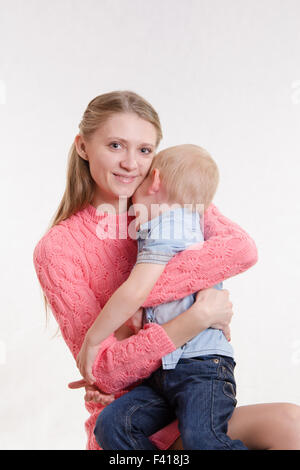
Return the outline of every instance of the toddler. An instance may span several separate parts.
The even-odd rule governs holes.
[[[202,214],[212,201],[219,179],[218,169],[213,159],[203,148],[193,145],[180,145],[163,150],[155,156],[148,175],[132,197],[136,216],[138,254],[136,264],[127,280],[115,291],[87,333],[76,362],[83,376],[92,383],[91,368],[98,352],[100,343],[115,331],[133,315],[143,314],[143,321],[163,324],[185,311],[194,303],[196,292],[182,299],[145,309],[141,308],[169,260],[180,251],[187,249],[200,249],[204,239],[202,231]],[[247,450],[241,441],[230,439],[227,435],[227,424],[236,406],[233,349],[227,338],[229,332],[211,328],[207,328],[184,345],[162,358],[162,366],[139,385],[107,406],[99,415],[95,430],[96,441],[105,450],[157,449],[148,437],[177,419],[184,449]],[[215,288],[222,288],[220,283]]]

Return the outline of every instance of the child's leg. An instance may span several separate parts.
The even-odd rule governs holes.
[[[235,384],[233,372],[234,368],[234,362],[222,356],[205,356],[197,358],[181,359],[173,371],[167,371],[166,385],[171,406],[175,406],[184,449],[219,450],[248,450],[240,440],[231,440],[227,435],[227,425],[236,404],[235,393]]]
[[[100,414],[97,420],[94,432],[97,441],[100,447],[105,450],[158,450],[150,440],[149,437],[176,419],[175,414],[163,397],[162,397],[144,383],[117,399],[106,407]]]

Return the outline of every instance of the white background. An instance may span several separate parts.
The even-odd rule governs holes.
[[[256,241],[260,260],[251,270],[224,283],[224,287],[230,289],[235,308],[232,333],[237,363],[238,404],[280,401],[300,403],[299,237],[300,103],[300,0],[51,0],[1,0],[0,34],[1,206],[1,243],[0,416],[0,449],[84,449],[86,444],[84,422],[87,416],[83,403],[83,390],[73,391],[67,389],[67,382],[79,378],[72,356],[61,338],[51,339],[57,327],[53,319],[45,330],[45,317],[41,293],[33,267],[32,254],[35,245],[44,233],[64,191],[67,155],[83,113],[89,101],[99,94],[118,89],[130,89],[144,96],[159,111],[164,132],[161,148],[182,143],[195,143],[208,148],[220,167],[221,180],[215,202],[223,213],[246,229]]]

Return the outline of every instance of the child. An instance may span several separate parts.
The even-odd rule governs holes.
[[[148,437],[177,418],[184,449],[212,449],[247,450],[241,441],[232,441],[226,434],[228,421],[236,405],[235,392],[233,349],[221,330],[208,328],[180,348],[162,358],[162,366],[141,384],[109,405],[100,413],[95,430],[96,439],[103,450],[156,449]],[[137,262],[128,278],[111,297],[88,332],[77,359],[77,364],[83,376],[92,382],[91,368],[101,342],[116,330],[136,312],[140,315],[142,306],[170,259],[177,253],[186,249],[199,249],[203,240],[200,224],[199,208],[207,208],[212,200],[218,184],[218,169],[210,155],[203,148],[193,145],[182,145],[167,149],[157,154],[153,161],[148,175],[135,193],[133,199],[137,219],[138,239],[138,251]],[[188,309],[195,302],[195,293],[179,300],[144,309],[144,322],[152,321],[163,324]]]

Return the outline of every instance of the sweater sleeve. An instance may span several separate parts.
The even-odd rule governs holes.
[[[75,359],[79,351],[87,330],[92,323],[95,317],[95,313],[100,311],[100,306],[93,292],[90,288],[87,279],[87,275],[78,256],[72,251],[67,240],[59,226],[53,228],[39,241],[34,250],[33,259],[34,265],[39,282],[46,297],[52,312],[59,326],[61,333]]]
[[[163,273],[155,285],[143,306],[146,307],[168,302],[173,300],[177,300],[202,289],[210,287],[226,279],[236,275],[248,269],[257,262],[257,251],[255,243],[251,238],[242,228],[222,215],[215,205],[211,204],[204,215],[204,237],[205,241],[201,249],[197,250],[187,250],[175,255],[167,265]]]
[[[118,342],[113,334],[103,342],[93,366],[93,374],[96,380],[97,386],[106,393],[115,393],[120,391],[145,378],[149,377],[155,370],[161,366],[161,358],[165,355],[175,350],[176,348],[161,326],[155,323],[147,324],[137,334]]]
[[[99,313],[101,309],[94,293],[89,286],[89,275],[79,257],[72,250],[59,227],[57,229],[49,232],[36,245],[33,256],[34,267],[42,289],[49,303],[52,312],[60,328],[62,335],[75,359],[76,358],[87,331]],[[97,386],[105,392],[110,393],[120,390],[134,382],[149,375],[160,366],[162,357],[176,348],[162,327],[158,325],[149,325],[137,334],[122,341],[118,341],[113,334],[103,342],[99,351],[93,370]]]

